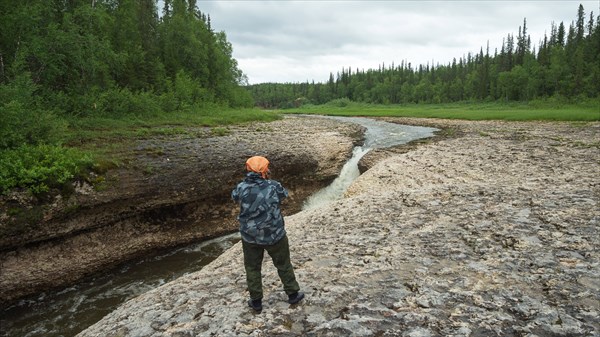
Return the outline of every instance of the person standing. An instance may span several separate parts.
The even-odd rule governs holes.
[[[263,294],[261,269],[265,250],[269,254],[277,271],[285,292],[288,296],[288,303],[295,304],[301,301],[304,297],[296,280],[293,267],[290,260],[289,244],[280,207],[281,201],[288,196],[287,190],[277,181],[270,179],[269,161],[265,157],[259,156],[253,156],[246,161],[246,177],[233,190],[231,194],[233,200],[240,204],[239,221],[247,284],[250,295],[248,305],[257,312],[262,311],[262,302]]]

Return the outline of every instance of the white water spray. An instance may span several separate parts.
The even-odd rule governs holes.
[[[350,160],[346,162],[337,178],[329,185],[310,196],[305,202],[303,206],[303,210],[318,208],[328,203],[342,198],[345,191],[360,174],[358,167],[358,162],[370,149],[363,149],[363,147],[355,147],[353,150],[353,154]]]
[[[354,117],[350,118],[346,117],[325,117],[359,124],[367,128],[365,135],[365,141],[363,146],[354,148],[352,157],[343,167],[339,175],[330,185],[310,196],[305,202],[303,206],[303,210],[315,209],[334,201],[341,199],[348,188],[360,174],[358,167],[359,160],[370,150],[376,148],[384,148],[406,143],[412,140],[422,138],[431,137],[437,129],[433,128],[412,126],[384,122],[366,118]]]

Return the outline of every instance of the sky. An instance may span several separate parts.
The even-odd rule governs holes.
[[[551,23],[564,22],[566,29],[576,19],[579,3],[584,6],[587,24],[591,10],[597,18],[599,1],[560,1],[556,0],[520,1],[497,0],[493,1],[426,1],[391,0],[383,1],[338,0],[270,1],[238,0],[197,0],[199,10],[210,16],[213,30],[224,31],[233,47],[233,57],[237,60],[239,68],[247,75],[250,84],[270,82],[286,83],[311,82],[326,82],[331,72],[335,75],[343,69],[377,69],[381,64],[390,65],[410,62],[415,69],[421,64],[445,65],[470,53],[475,54],[483,48],[484,54],[489,41],[490,53],[501,49],[503,40],[508,34],[517,35],[525,17],[527,21],[527,32],[531,37],[532,47],[537,47],[544,34],[550,35]]]

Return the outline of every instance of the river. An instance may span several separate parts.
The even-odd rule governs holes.
[[[339,175],[330,185],[310,196],[304,203],[303,210],[315,208],[336,200],[342,198],[345,191],[360,174],[358,167],[358,163],[362,157],[372,149],[385,148],[407,143],[413,140],[430,137],[438,130],[434,128],[411,126],[384,122],[368,118],[354,117],[323,117],[326,118],[332,118],[343,121],[357,123],[366,128],[364,145],[353,148],[353,155],[343,167]]]
[[[239,241],[239,235],[234,234],[226,236],[166,252],[161,254],[125,264],[118,268],[82,281],[77,284],[62,290],[43,293],[37,296],[25,299],[3,310],[0,319],[0,336],[21,337],[46,337],[73,336],[99,320],[124,302],[145,292],[184,275],[201,269]],[[363,145],[354,149],[352,158],[345,164],[339,176],[329,186],[313,195],[305,202],[304,209],[314,208],[341,198],[345,190],[359,174],[357,163],[370,149],[389,147],[406,143],[416,139],[431,137],[437,129],[394,124],[366,118],[350,117],[323,117],[361,124],[366,127],[365,140]]]

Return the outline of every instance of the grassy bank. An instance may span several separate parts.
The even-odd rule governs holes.
[[[268,122],[281,118],[281,113],[256,109],[223,109],[217,108],[198,112],[182,112],[149,114],[143,116],[131,115],[120,117],[98,117],[72,118],[68,120],[68,129],[65,133],[63,142],[72,146],[101,148],[111,143],[144,138],[156,135],[190,134],[190,129],[201,127],[210,127],[218,134],[222,128],[228,125],[241,124],[256,121]]]
[[[126,158],[121,158],[121,149],[133,141],[159,135],[171,136],[178,135],[189,137],[198,137],[201,133],[193,131],[200,127],[208,127],[213,135],[227,134],[226,125],[240,124],[255,121],[272,121],[282,117],[279,113],[254,109],[238,109],[214,108],[201,111],[147,114],[143,115],[77,117],[53,117],[54,124],[61,125],[60,136],[50,142],[38,141],[9,148],[0,149],[0,195],[7,193],[16,188],[25,189],[38,196],[42,196],[54,189],[62,190],[68,182],[74,179],[88,179],[90,172],[102,173],[111,168],[122,164]]]
[[[522,121],[536,120],[557,121],[600,121],[600,100],[589,100],[577,104],[552,101],[537,101],[526,103],[466,103],[432,104],[392,105],[375,105],[352,102],[348,100],[340,99],[321,106],[308,105],[295,109],[285,109],[283,113],[307,114],[315,114],[347,116],[386,117],[408,117],[476,120],[499,120]]]
[[[52,117],[52,125],[60,125],[60,138],[49,143],[41,142],[0,150],[0,195],[14,188],[24,188],[36,193],[43,193],[54,187],[60,187],[72,179],[85,178],[87,172],[95,171],[100,173],[123,162],[118,153],[121,148],[132,141],[160,135],[168,136],[181,135],[188,137],[197,137],[201,134],[193,131],[199,127],[208,127],[214,135],[227,134],[226,126],[254,121],[272,121],[281,117],[281,113],[335,115],[346,116],[442,118],[446,119],[526,121],[531,120],[566,121],[600,121],[600,100],[587,100],[576,104],[550,100],[525,103],[459,103],[447,104],[375,105],[352,102],[346,99],[338,99],[324,105],[315,106],[311,105],[279,111],[267,111],[256,109],[228,109],[216,107],[192,112],[158,113],[141,115],[72,117]],[[34,116],[30,120],[40,120]]]

